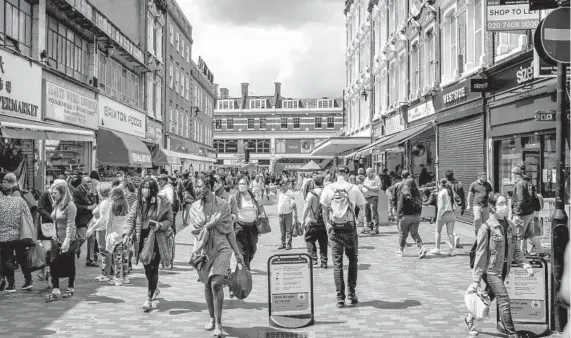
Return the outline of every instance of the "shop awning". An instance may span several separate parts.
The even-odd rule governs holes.
[[[367,145],[371,141],[369,137],[354,137],[341,136],[337,137],[332,137],[321,143],[317,145],[311,154],[313,156],[336,156],[341,153]]]
[[[25,139],[52,140],[70,141],[93,142],[95,135],[93,131],[82,130],[71,127],[62,127],[51,124],[47,122],[38,121],[24,120],[9,116],[0,115],[0,130],[4,138]]]
[[[99,129],[97,139],[97,159],[100,165],[152,168],[151,154],[143,142],[135,136],[130,135],[106,129]]]
[[[180,166],[181,164],[180,158],[177,152],[159,148],[155,148],[155,150],[152,155],[152,161],[155,166],[167,165],[174,166]]]
[[[390,134],[392,135],[384,136],[382,137],[373,143],[365,146],[345,156],[346,159],[351,159],[358,160],[363,157],[370,155],[376,147],[377,146],[382,143],[394,137],[399,134]]]
[[[375,147],[380,148],[385,150],[391,148],[397,148],[406,141],[411,139],[420,134],[432,128],[432,122],[428,122],[430,123],[423,124],[406,129],[387,139],[382,142]]]
[[[182,159],[187,159],[191,160],[207,162],[215,163],[218,161],[214,158],[206,157],[202,156],[185,153],[177,152],[175,152],[177,156],[178,156]]]

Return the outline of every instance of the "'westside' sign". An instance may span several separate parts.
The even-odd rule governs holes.
[[[99,125],[106,128],[132,135],[143,138],[146,136],[146,118],[145,114],[109,98],[103,95],[99,95]]]

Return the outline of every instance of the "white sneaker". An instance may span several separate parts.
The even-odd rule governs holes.
[[[441,250],[437,248],[433,248],[435,249],[431,249],[430,252],[433,255],[439,255],[441,254]]]
[[[97,277],[96,276],[95,281],[102,282],[106,282],[110,281],[110,278],[104,275],[101,275]]]
[[[454,249],[451,249],[448,254],[450,256],[456,256],[456,253]]]

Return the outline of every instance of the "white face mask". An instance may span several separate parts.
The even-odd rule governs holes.
[[[508,209],[507,205],[502,205],[504,206],[497,207],[496,210],[496,215],[500,216],[501,218],[505,218],[507,217],[509,213],[509,209]]]
[[[239,185],[238,188],[239,191],[242,192],[246,192],[247,190],[247,186],[245,185]]]

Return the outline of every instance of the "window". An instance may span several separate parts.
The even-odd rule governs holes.
[[[169,132],[173,132],[174,130],[174,122],[173,124],[174,118],[174,114],[172,106],[169,105],[168,110],[168,118],[169,128],[167,129]]]
[[[234,128],[233,118],[232,120],[231,118],[226,120],[226,129],[231,130],[235,129]]]
[[[435,41],[434,32],[432,28],[427,30],[424,37],[424,47],[425,51],[424,55],[425,65],[425,72],[424,70],[425,77],[424,84],[427,88],[425,89],[431,89],[435,84]]]
[[[163,27],[160,23],[156,22],[155,27],[155,46],[156,56],[158,60],[162,62],[163,60]]]
[[[282,103],[282,107],[285,109],[297,109],[298,107],[298,101],[296,100],[283,100]]]
[[[183,58],[184,58],[185,48],[185,43],[184,36],[181,36],[181,40],[180,53]]]
[[[445,12],[444,11],[442,27],[443,40],[442,38],[442,74],[443,82],[451,81],[455,79],[457,68],[457,57],[458,53],[457,46],[457,25],[455,8],[452,8]]]
[[[484,8],[483,4],[484,0],[473,0],[467,4],[466,17],[467,24],[466,31],[466,41],[465,70],[470,70],[480,66],[483,62],[484,28],[484,20],[483,18]]]
[[[335,123],[334,119],[336,118],[333,117],[327,117],[327,128],[329,129],[333,129],[335,127]]]
[[[327,109],[334,108],[334,101],[330,99],[320,99],[322,100],[317,100],[317,108],[322,109]]]
[[[171,61],[169,65],[169,87],[172,89],[174,89],[174,76],[173,72],[174,72],[172,60],[171,58]]]
[[[155,110],[154,101],[154,97],[155,93],[154,88],[154,82],[153,77],[150,72],[147,77],[147,91],[146,89],[147,97],[147,109],[148,115],[153,116],[154,116],[154,108]]]
[[[266,139],[261,139],[263,140],[257,140],[256,145],[256,152],[259,153],[269,153],[270,151],[270,140]]]
[[[283,139],[279,139],[275,141],[275,152],[281,154],[286,153],[286,141]]]
[[[181,73],[180,78],[181,81],[180,86],[180,95],[184,97],[184,95],[186,88],[186,77],[183,69],[181,69]]]
[[[186,48],[186,60],[189,64],[190,62],[190,43],[189,43]]]
[[[142,108],[144,101],[140,99],[140,90],[139,77],[125,68],[117,62],[100,54],[100,76],[98,80],[103,92],[104,92],[109,96],[135,108]]]
[[[317,129],[321,129],[322,127],[322,117],[315,117],[315,128]]]
[[[147,22],[147,46],[148,50],[151,54],[155,55],[155,34],[154,19],[153,15],[149,13],[148,15]]]
[[[496,50],[496,56],[506,56],[512,53],[520,50],[520,46],[522,47],[527,44],[527,37],[526,33],[499,33],[499,42],[498,46]]]
[[[411,95],[409,96],[413,99],[417,97],[419,88],[420,76],[419,67],[420,69],[420,61],[419,48],[418,41],[415,41],[412,45],[410,55],[410,89]]]
[[[407,71],[407,58],[405,57],[405,53],[402,53],[399,57],[399,78],[402,79],[406,79],[408,78]],[[399,91],[398,99],[399,97],[399,102],[406,102],[407,100],[407,81],[399,81],[398,86],[399,84],[399,88],[398,93]]]
[[[178,63],[177,63],[175,68],[175,72],[174,89],[176,93],[179,93],[179,87],[180,77],[180,73]]]
[[[174,46],[174,30],[172,24],[170,24],[169,27],[169,36],[170,44]]]
[[[180,47],[180,36],[178,32],[176,32],[175,45],[177,53],[178,51],[179,53]]]
[[[266,129],[266,118],[260,118],[259,121],[259,129]]]
[[[213,145],[214,143],[214,149],[219,153],[223,153],[225,152],[224,145],[225,144],[224,140],[214,140]]]
[[[46,49],[51,67],[60,71],[83,82],[87,82],[88,68],[89,63],[88,42],[65,26],[58,22],[52,17],[48,16],[47,21],[46,40]],[[99,73],[100,76],[105,74],[105,62],[99,62],[103,67]],[[7,7],[12,5],[6,3]]]
[[[389,94],[390,96],[389,100],[389,104],[395,107],[398,101],[399,93],[399,89],[397,77],[397,68],[398,68],[396,63],[394,60],[390,63],[389,68],[389,88],[393,89],[394,90],[389,90]]]
[[[178,129],[178,135],[182,136],[183,135],[184,117],[185,112],[182,110],[182,106],[181,109],[180,113],[179,111]]]
[[[254,129],[254,118],[248,118],[247,121],[247,129]]]
[[[155,118],[159,120],[161,120],[162,105],[162,79],[159,77],[157,77],[154,85],[155,97]]]
[[[293,117],[293,128],[296,129],[300,129],[300,118],[295,117],[294,119]],[[286,123],[287,125],[287,122]]]
[[[31,5],[27,2],[23,0],[10,0],[6,2],[1,4],[0,15],[3,14],[0,18],[0,39],[4,40],[4,33],[6,38],[6,44],[11,45],[13,44],[19,48],[22,54],[29,56],[31,55],[32,39],[32,12]],[[65,52],[67,47],[63,47],[63,51]],[[68,59],[73,59],[73,56]]]
[[[288,119],[284,117],[282,118],[281,119],[281,128],[283,129],[287,129],[288,127]]]
[[[215,122],[215,130],[221,130],[222,128],[222,120],[220,119],[216,119]]]
[[[265,109],[266,107],[266,100],[264,99],[253,99],[251,100],[250,101],[250,109]]]

